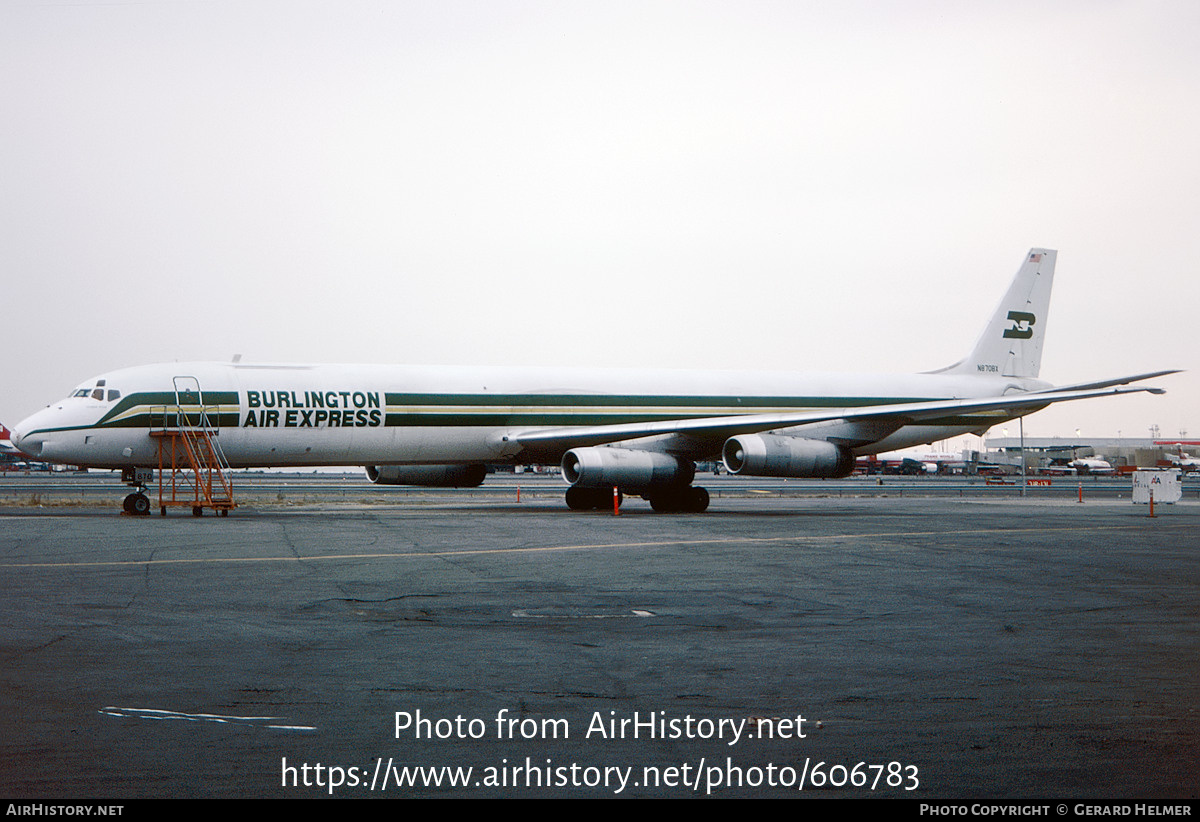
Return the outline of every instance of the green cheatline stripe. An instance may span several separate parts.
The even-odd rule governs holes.
[[[102,424],[135,408],[143,406],[174,408],[180,400],[174,391],[164,391],[162,392],[136,392],[122,397],[112,409],[102,417],[98,424]],[[221,405],[239,405],[239,394],[234,391],[201,391],[201,398],[206,407]],[[195,403],[185,403],[183,407],[194,407]]]
[[[457,394],[403,393],[389,392],[384,395],[387,406],[477,406],[481,407],[512,406],[523,408],[546,406],[569,406],[589,408],[623,407],[654,408],[698,407],[728,409],[732,414],[743,408],[801,408],[856,407],[929,401],[928,397],[831,397],[811,396],[655,395],[520,394],[467,393]],[[177,399],[174,391],[133,393],[123,398],[105,415],[104,419],[119,415],[137,406],[175,406]],[[239,393],[231,391],[203,391],[202,395],[205,407],[240,404]]]
[[[394,414],[386,414],[384,427],[449,427],[560,426],[589,426],[645,422],[664,422],[674,420],[703,419],[706,415],[634,414],[546,414],[531,412],[504,414]],[[999,419],[994,416],[949,416],[906,423],[911,425],[932,426],[958,426],[994,423]],[[104,429],[161,427],[163,421],[156,415],[141,414],[103,424]],[[241,422],[239,414],[209,415],[210,424],[219,428],[238,428]],[[79,429],[101,426],[78,426]],[[53,430],[76,430],[65,428]]]
[[[102,421],[93,426],[83,426],[86,427],[123,428],[160,428],[164,426],[163,415],[159,412],[142,412],[117,420]],[[207,418],[211,427],[238,427],[240,423],[240,414],[236,412],[227,412],[218,414],[208,413]],[[199,424],[201,416],[197,413],[189,413],[185,410],[179,421],[194,426]],[[173,412],[168,415],[167,421],[174,425],[177,421]]]
[[[385,427],[411,426],[416,427],[441,426],[579,426],[695,419],[703,419],[710,415],[698,414],[638,414],[632,413],[610,414],[588,413],[562,414],[514,411],[513,413],[480,413],[458,414],[418,413],[390,413],[385,416]]]
[[[855,407],[930,401],[930,398],[908,397],[830,397],[808,396],[660,395],[515,394],[414,394],[388,392],[384,395],[387,406],[407,405],[422,406],[454,405],[534,407],[544,406],[613,407],[611,406],[664,408],[679,407],[727,408],[733,414],[746,407],[791,408]]]
[[[595,426],[645,422],[666,422],[677,420],[705,419],[709,415],[697,414],[608,414],[542,414],[532,412],[505,414],[403,414],[389,413],[385,419],[385,427],[431,427],[440,426],[453,427],[476,426],[491,427],[524,426]],[[998,417],[976,416],[955,416],[909,422],[905,425],[932,426],[971,426],[985,423],[989,425],[999,421]],[[779,428],[791,427],[784,422]]]
[[[857,407],[929,401],[920,397],[819,397],[652,395],[508,394],[446,394],[386,393],[386,404],[393,409],[384,416],[385,427],[482,426],[576,426],[669,421],[762,412],[766,409],[806,411],[822,408]],[[178,397],[173,391],[134,393],[124,397],[95,424],[54,430],[72,430],[95,427],[116,428],[146,428],[162,424],[162,408],[174,408]],[[242,413],[228,409],[241,403],[237,391],[207,391],[201,394],[214,427],[239,428]],[[997,419],[994,411],[989,415],[952,415],[921,421],[920,425],[972,425]],[[441,413],[416,411],[417,406],[448,409]],[[199,419],[195,412],[185,404],[185,417]],[[214,406],[224,406],[218,413]]]

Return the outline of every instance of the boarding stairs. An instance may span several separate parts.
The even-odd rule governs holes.
[[[218,441],[219,429],[212,423],[219,409],[205,405],[197,378],[192,377],[175,377],[175,404],[156,407],[152,412],[150,435],[157,443],[159,505],[161,514],[165,515],[168,507],[191,507],[194,516],[201,516],[205,508],[210,508],[224,516],[236,506],[228,464]]]

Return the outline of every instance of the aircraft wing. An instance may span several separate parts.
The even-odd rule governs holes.
[[[886,420],[902,424],[934,420],[944,417],[1004,411],[1008,416],[1021,416],[1057,402],[1141,392],[1164,394],[1164,389],[1147,387],[1106,387],[1081,390],[1064,390],[1056,389],[980,399],[958,399],[859,407],[831,408],[818,411],[769,414],[754,414],[580,427],[563,427],[510,431],[503,439],[505,443],[532,448],[553,450],[605,444],[646,437],[676,434],[715,439],[835,420],[871,421]]]
[[[1127,384],[1181,372],[1181,369],[1172,369],[1118,378],[1114,378],[1096,382],[1082,383],[1060,386],[1044,390],[1050,392],[1075,391],[1098,389]],[[1142,389],[1149,391],[1153,393],[1152,389]]]

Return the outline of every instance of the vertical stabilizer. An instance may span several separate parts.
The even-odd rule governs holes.
[[[1049,249],[1033,248],[1028,254],[973,350],[967,358],[945,369],[941,373],[993,375],[1035,379],[1039,374],[1049,303],[1057,252]]]

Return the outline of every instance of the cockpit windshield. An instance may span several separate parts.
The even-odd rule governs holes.
[[[102,379],[97,381],[96,385],[93,387],[86,386],[78,388],[69,396],[72,398],[89,398],[100,401],[112,402],[120,398],[121,394],[119,390],[110,388],[106,388],[106,380]]]

